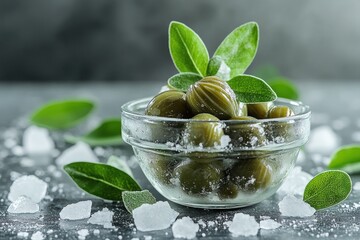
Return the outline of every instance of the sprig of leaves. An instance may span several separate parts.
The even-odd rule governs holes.
[[[39,108],[31,115],[30,120],[31,123],[38,126],[54,130],[62,130],[74,127],[88,117],[90,113],[94,110],[95,104],[93,101],[84,99],[71,99],[69,100],[55,101],[44,105]]]
[[[152,204],[156,203],[156,199],[148,190],[144,190],[142,191],[125,191],[122,193],[122,197],[124,205],[126,209],[129,213],[132,213],[133,210],[139,207],[144,204]]]
[[[318,210],[330,207],[339,203],[347,198],[351,192],[352,188],[352,184],[350,176],[345,172],[338,170],[330,170],[321,173],[315,176],[307,185],[304,191],[303,200],[309,204],[314,208]]]

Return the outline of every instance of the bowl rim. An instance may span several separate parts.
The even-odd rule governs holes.
[[[208,122],[213,123],[211,122],[222,123],[238,123],[251,124],[255,123],[278,122],[286,122],[294,120],[301,120],[308,119],[311,115],[311,111],[309,106],[304,104],[303,102],[284,98],[278,98],[272,102],[284,103],[277,105],[282,105],[286,104],[287,105],[299,107],[302,109],[300,113],[292,116],[281,118],[253,119],[255,120],[221,120],[217,121],[211,120],[187,119],[177,118],[162,117],[156,116],[145,115],[145,113],[139,113],[131,109],[136,105],[148,103],[154,97],[148,97],[146,98],[142,98],[130,101],[122,105],[121,108],[122,113],[132,117],[141,118],[152,121],[167,122],[186,122],[184,123],[193,122]]]

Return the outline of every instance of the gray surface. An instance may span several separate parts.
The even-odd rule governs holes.
[[[11,151],[4,146],[3,132],[11,126],[15,126],[20,137],[25,115],[29,113],[34,107],[51,99],[63,97],[78,96],[96,98],[99,103],[97,117],[114,116],[119,114],[120,105],[129,100],[154,94],[161,87],[159,83],[139,83],[138,85],[110,84],[64,85],[60,84],[48,85],[0,85],[0,92],[1,131],[0,144],[0,239],[16,239],[17,232],[24,231],[31,233],[39,230],[44,233],[51,229],[53,233],[47,234],[47,239],[78,239],[77,230],[85,228],[91,230],[87,239],[118,239],[119,234],[125,239],[136,237],[143,238],[150,235],[157,239],[161,237],[168,238],[172,237],[171,229],[160,231],[144,233],[133,230],[132,219],[120,203],[111,203],[96,199],[84,193],[76,188],[69,178],[64,175],[58,178],[48,171],[48,166],[54,164],[52,159],[45,161],[36,160],[37,165],[33,167],[24,167],[20,166],[21,157],[12,156]],[[302,239],[321,238],[327,235],[331,238],[359,239],[360,235],[358,218],[360,210],[353,207],[353,203],[359,203],[360,192],[355,192],[350,195],[349,199],[340,205],[318,212],[312,217],[304,219],[281,217],[278,208],[279,195],[275,195],[269,199],[254,206],[235,210],[221,211],[192,209],[173,204],[173,208],[180,212],[180,216],[190,216],[197,220],[202,219],[206,221],[217,220],[217,232],[213,226],[202,230],[198,233],[198,238],[203,238],[202,234],[211,239],[219,237],[232,238],[223,226],[222,222],[232,218],[234,213],[241,212],[253,215],[259,220],[260,216],[268,216],[282,223],[282,228],[275,230],[267,231],[261,230],[257,236],[248,239]],[[352,144],[351,135],[355,130],[360,131],[359,102],[358,90],[360,83],[336,84],[329,84],[325,86],[315,81],[305,81],[300,84],[303,93],[302,99],[313,108],[315,125],[324,124],[333,125],[336,120],[348,121],[344,117],[349,120],[349,124],[336,132],[341,136],[343,144]],[[35,174],[49,182],[48,198],[41,202],[41,210],[38,214],[16,215],[7,214],[6,210],[10,203],[7,199],[8,190],[11,183],[10,176],[14,170],[22,174]],[[106,206],[115,212],[114,223],[116,229],[104,229],[99,226],[89,225],[84,221],[69,222],[59,220],[59,212],[65,205],[84,199],[93,199],[92,213]],[[116,149],[105,149],[105,153],[99,157],[103,160],[110,154],[129,156],[133,153],[129,147],[124,146]],[[305,170],[313,174],[323,170],[324,166],[316,165],[309,155],[306,159],[302,164]],[[159,200],[163,200],[149,184],[137,166],[133,169],[141,185],[154,193]],[[61,183],[65,184],[62,193],[51,191],[52,187]],[[91,233],[93,229],[100,229],[101,234],[97,236]],[[360,181],[359,177],[353,177],[353,181]]]
[[[173,20],[183,21],[197,31],[207,45],[211,54],[228,33],[238,26],[248,21],[257,21],[260,26],[260,47],[253,66],[270,63],[278,67],[283,74],[292,78],[357,79],[360,73],[359,63],[360,17],[358,13],[360,2],[356,0],[304,0],[300,1],[274,0],[263,1],[257,0],[228,0],[224,1],[214,0],[157,0],[153,1],[139,0],[109,0],[105,1],[89,0],[65,0],[59,1],[37,0],[28,1],[16,0],[1,0],[0,5],[0,80],[33,80],[37,81],[62,80],[99,80],[157,79],[166,78],[175,73],[167,48],[167,30],[169,22]]]

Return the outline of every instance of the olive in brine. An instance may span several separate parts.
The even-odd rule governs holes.
[[[221,139],[224,134],[223,130],[218,118],[210,114],[204,113],[195,116],[191,119],[198,121],[189,122],[185,131],[184,138],[185,142],[194,146],[211,147],[215,146],[220,144]]]
[[[236,95],[227,83],[219,78],[214,76],[209,76],[211,77],[206,77],[190,86],[190,87],[186,94],[186,99],[190,107],[193,114],[205,113],[209,113],[222,120],[226,119],[225,120],[238,115],[238,103],[236,99]]]
[[[259,189],[264,188],[270,184],[271,180],[271,172],[270,167],[266,166],[262,160],[258,159],[251,159],[249,160],[241,160],[233,166],[230,172],[230,180],[237,185],[238,185],[241,190],[246,191],[255,191]]]
[[[247,104],[247,108],[248,116],[251,116],[258,119],[263,119],[267,118],[269,109],[272,107],[273,103],[271,102],[263,102],[265,103],[261,103]]]
[[[191,118],[191,113],[186,101],[186,94],[180,91],[174,90],[170,90],[158,94],[150,101],[145,111],[146,116],[147,115],[164,117],[175,118]]]
[[[268,118],[280,118],[289,117],[294,115],[294,113],[292,109],[286,106],[275,106],[271,108],[268,113]]]
[[[190,194],[205,194],[211,192],[218,187],[221,179],[221,170],[216,164],[200,163],[191,161],[180,165],[174,170],[175,174],[179,179],[182,189],[186,192]]]
[[[218,195],[220,199],[233,199],[237,197],[238,193],[238,186],[229,180],[224,180],[224,182],[220,183],[219,189],[218,191]]]
[[[231,120],[238,120],[238,122],[234,122],[229,125],[226,129],[226,134],[231,138],[231,144],[235,147],[254,147],[264,145],[266,141],[265,133],[263,127],[258,123],[247,123],[244,121],[253,121],[257,119],[247,116],[241,116],[237,117],[231,118]]]
[[[152,154],[148,153],[151,163],[151,168],[153,172],[157,179],[163,183],[168,184],[170,184],[173,177],[173,172],[175,168],[179,163],[179,160],[177,160],[169,156],[165,156],[157,154]]]

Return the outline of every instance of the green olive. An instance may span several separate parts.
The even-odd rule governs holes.
[[[164,117],[175,118],[190,118],[191,114],[186,101],[186,94],[180,91],[174,90],[170,90],[158,94],[150,101],[145,111],[146,116],[147,115]]]
[[[267,118],[268,112],[271,107],[272,107],[273,103],[271,102],[264,102],[266,103],[262,103],[248,104],[247,105],[248,116],[250,116],[254,117],[258,119],[263,119]]]
[[[222,120],[231,118],[238,115],[238,103],[236,100],[236,95],[227,83],[219,78],[214,76],[209,76],[211,77],[206,77],[190,86],[190,87],[186,94],[186,99],[190,107],[193,114],[208,113],[213,115]]]
[[[190,144],[194,146],[211,147],[215,146],[220,144],[221,139],[224,134],[221,123],[216,122],[220,120],[213,115],[205,113],[201,113],[191,118],[198,121],[190,121],[187,125],[184,136],[185,138],[185,142]],[[207,122],[211,120],[213,122]]]
[[[235,147],[253,147],[265,144],[266,140],[265,133],[263,127],[258,123],[250,123],[241,122],[237,123],[230,123],[226,129],[226,134],[231,138],[231,144]],[[253,121],[257,119],[247,116],[242,116],[231,118],[231,120],[248,121]]]
[[[286,106],[273,106],[268,113],[268,118],[282,118],[287,117],[295,115],[294,114],[293,110]]]
[[[218,195],[220,199],[233,199],[237,197],[238,193],[238,186],[229,180],[225,180],[224,182],[220,183],[219,189],[218,191]]]
[[[192,161],[180,165],[174,169],[175,175],[179,177],[180,185],[184,191],[190,194],[205,194],[211,192],[218,187],[221,179],[221,169],[216,164],[200,163]]]
[[[230,171],[230,180],[239,186],[240,189],[244,191],[255,191],[259,189],[267,187],[271,181],[271,174],[270,167],[266,166],[262,160],[258,159],[252,159],[248,160],[244,160],[240,161],[234,165]]]
[[[169,156],[164,156],[164,155],[148,153],[148,156],[150,160],[151,168],[151,169],[153,173],[159,181],[166,184],[170,184],[173,177],[173,172],[175,168],[179,163],[180,161]]]

